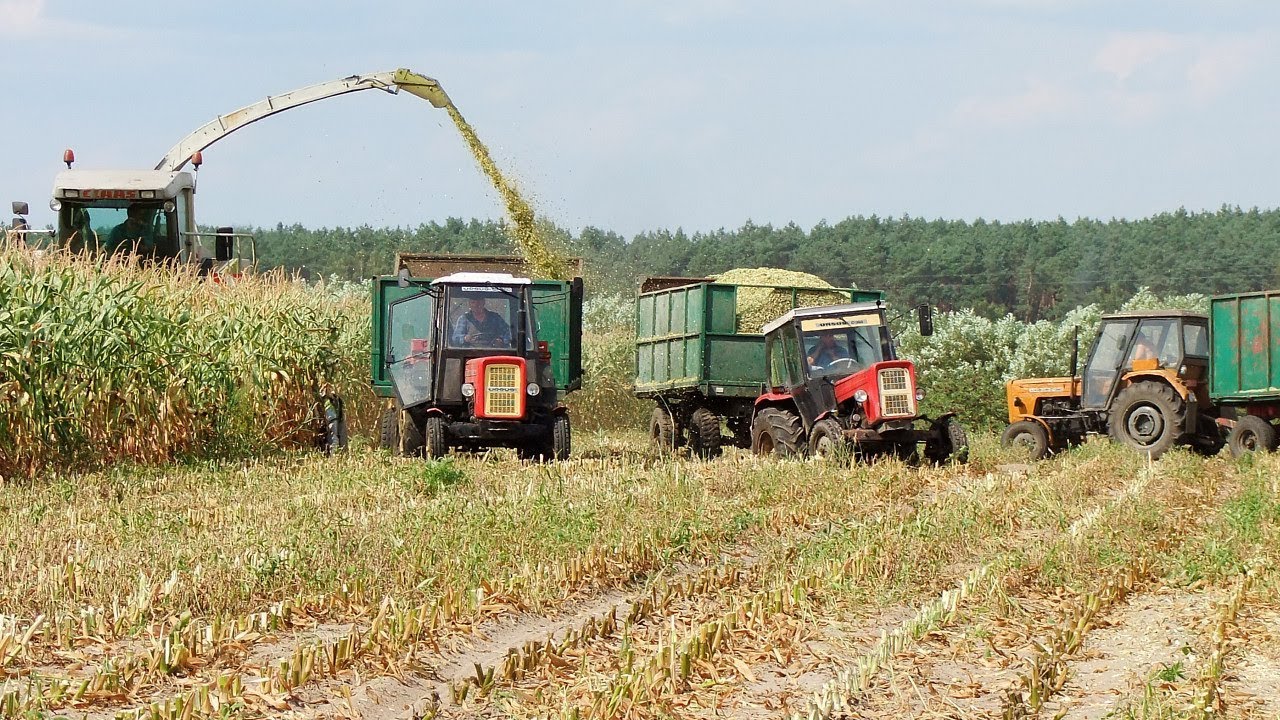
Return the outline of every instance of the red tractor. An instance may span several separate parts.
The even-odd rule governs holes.
[[[793,309],[764,328],[767,391],[757,399],[751,425],[752,447],[755,454],[788,456],[827,455],[845,451],[862,460],[891,455],[911,463],[924,459],[937,465],[951,460],[968,461],[968,436],[952,412],[931,420],[917,412],[924,393],[918,388],[913,362],[898,359],[886,320],[884,302]],[[932,334],[932,316],[928,306],[920,306],[919,319],[922,336]]]

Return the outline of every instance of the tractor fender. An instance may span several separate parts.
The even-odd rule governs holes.
[[[568,415],[569,409],[566,405],[562,404],[557,404],[551,411],[552,416],[557,416]]]
[[[435,415],[443,417],[447,417],[442,409],[434,407],[432,407],[427,409],[424,413],[424,415],[429,416]]]
[[[1051,425],[1039,416],[1029,415],[1022,417],[1023,420],[1029,420],[1040,424],[1045,431],[1049,447],[1055,447],[1055,436]]]
[[[1139,382],[1152,381],[1161,382],[1167,385],[1184,400],[1188,399],[1189,389],[1182,381],[1178,379],[1175,370],[1156,370],[1154,371],[1138,371],[1125,374],[1121,379],[1127,384],[1133,384]]]

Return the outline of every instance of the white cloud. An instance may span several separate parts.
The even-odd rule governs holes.
[[[1208,100],[1232,88],[1252,70],[1264,61],[1272,46],[1269,38],[1260,35],[1251,37],[1234,37],[1205,43],[1198,56],[1187,69],[1186,76],[1192,95],[1199,100]]]
[[[964,124],[1007,127],[1028,125],[1045,118],[1052,118],[1072,111],[1080,105],[1080,100],[1074,92],[1058,84],[1036,79],[1026,90],[1015,94],[991,97],[970,97],[962,100],[953,113],[955,120]]]
[[[45,0],[0,0],[0,26],[4,26],[7,32],[17,34],[30,32],[36,29],[40,22]]]
[[[1141,68],[1187,48],[1190,43],[1185,37],[1165,32],[1131,32],[1114,34],[1094,56],[1093,64],[1095,68],[1111,75],[1120,83],[1127,81]]]

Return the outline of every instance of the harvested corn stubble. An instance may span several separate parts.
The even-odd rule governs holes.
[[[842,292],[801,292],[796,294],[794,306],[789,288],[798,287],[826,289],[834,287],[817,276],[802,272],[765,267],[732,269],[713,277],[717,282],[750,286],[774,286],[781,289],[772,289],[768,287],[742,287],[737,290],[737,332],[759,333],[764,325],[776,319],[794,307],[812,307],[849,302],[849,296]]]

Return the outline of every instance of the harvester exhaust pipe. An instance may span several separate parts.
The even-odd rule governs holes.
[[[444,108],[452,104],[450,99],[437,80],[413,72],[405,68],[395,70],[394,83],[402,89],[429,102],[436,108]]]

